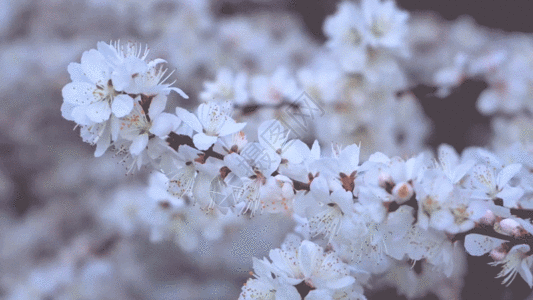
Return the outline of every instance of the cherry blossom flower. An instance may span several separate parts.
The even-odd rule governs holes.
[[[236,123],[231,117],[231,105],[227,102],[219,104],[213,101],[206,103],[200,104],[197,111],[197,116],[180,107],[176,107],[176,114],[182,121],[193,129],[197,133],[193,136],[193,140],[196,147],[201,150],[206,150],[217,142],[218,138],[221,137],[233,134],[243,129],[246,123]]]

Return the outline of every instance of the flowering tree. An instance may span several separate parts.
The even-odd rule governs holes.
[[[148,49],[132,42],[97,43],[97,48],[83,52],[80,63],[72,63],[67,67],[72,81],[63,87],[62,117],[76,123],[83,141],[96,145],[96,158],[110,151],[121,157],[128,174],[145,167],[151,171],[146,197],[137,202],[134,217],[150,229],[151,241],[173,240],[186,252],[197,249],[201,239],[221,240],[229,227],[254,223],[257,215],[278,215],[293,222],[292,231],[263,258],[248,258],[254,272],[242,287],[239,299],[366,299],[365,293],[384,286],[392,286],[410,299],[433,293],[444,299],[458,298],[466,271],[466,255],[477,256],[489,255],[503,284],[509,285],[517,277],[533,287],[533,227],[532,223],[533,162],[530,132],[533,97],[531,90],[531,43],[514,37],[495,43],[490,33],[458,44],[452,33],[443,39],[426,27],[424,19],[409,20],[409,13],[398,8],[392,0],[340,1],[335,13],[327,17],[322,28],[327,40],[323,45],[314,45],[309,59],[299,67],[280,65],[268,72],[260,65],[254,70],[221,66],[214,80],[206,82],[196,98],[171,84],[162,59],[148,60]],[[459,153],[448,144],[439,145],[435,155],[423,146],[428,124],[410,87],[420,82],[438,87],[436,94],[444,98],[468,78],[481,78],[490,84],[476,102],[479,113],[492,116],[495,136],[489,148],[470,147]],[[215,42],[230,40],[241,52],[255,47],[246,35],[227,36],[232,27],[226,24],[217,34]],[[416,54],[416,46],[427,43],[447,53],[433,65]],[[195,109],[168,106],[167,99],[171,93],[203,102]],[[465,21],[457,26],[473,26]]]

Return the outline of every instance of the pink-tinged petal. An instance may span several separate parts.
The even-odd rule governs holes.
[[[202,125],[196,116],[192,113],[180,107],[176,107],[176,115],[186,124],[190,127],[197,132],[201,132],[203,131],[203,127]]]
[[[172,114],[166,113],[162,113],[156,118],[155,118],[149,131],[157,136],[162,137],[167,136],[170,132],[174,130],[180,125],[181,121],[177,116]]]
[[[209,136],[201,132],[194,135],[193,140],[195,146],[200,150],[206,150],[218,140],[218,136]]]
[[[81,64],[72,62],[68,66],[68,71],[70,75],[71,80],[74,82],[78,81],[79,82],[90,82],[88,78],[85,75],[83,70],[81,66]]]
[[[164,95],[160,93],[155,96],[152,100],[150,104],[149,111],[149,116],[152,120],[154,119],[161,113],[165,110],[166,105],[167,101],[167,97]]]
[[[94,103],[87,106],[87,110],[86,113],[90,120],[97,123],[100,123],[105,121],[108,120],[111,114],[111,109],[108,104],[107,102],[100,101]]]
[[[116,117],[121,118],[129,114],[133,108],[134,104],[134,101],[130,96],[121,94],[121,95],[116,96],[113,100],[113,102],[111,108],[113,113]]]
[[[135,138],[130,146],[129,150],[132,155],[138,155],[145,149],[148,144],[148,140],[149,140],[148,134],[141,134]]]
[[[522,166],[521,164],[512,164],[507,166],[498,173],[496,182],[498,186],[499,189],[502,189],[509,181],[512,178],[519,172]]]
[[[237,123],[232,119],[227,119],[222,127],[219,131],[219,136],[225,136],[241,131],[246,125],[246,123]]]
[[[289,145],[286,147],[281,156],[286,159],[291,163],[296,164],[298,164],[304,161],[310,154],[311,153],[307,145],[300,140],[296,139],[288,142]]]
[[[93,93],[96,88],[94,84],[83,82],[71,82],[64,86],[62,90],[62,94],[64,101],[70,103],[78,105],[86,105],[91,103],[94,99]]]
[[[110,79],[110,75],[111,71],[110,68],[107,64],[103,55],[95,49],[91,49],[91,50],[84,52],[81,59],[81,66],[83,70],[85,76],[93,83],[103,85],[108,83],[106,82]]]

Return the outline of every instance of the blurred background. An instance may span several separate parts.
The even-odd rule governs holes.
[[[271,216],[252,224],[226,227],[223,240],[211,242],[202,241],[194,251],[186,252],[172,242],[150,243],[146,229],[126,217],[142,207],[143,187],[147,185],[149,173],[146,169],[125,177],[126,170],[112,154],[97,159],[93,157],[93,147],[82,142],[74,124],[61,117],[61,88],[70,81],[67,67],[70,62],[79,62],[83,51],[96,47],[97,41],[130,40],[148,44],[151,49],[150,58],[166,58],[178,86],[191,96],[190,101],[171,96],[169,107],[177,105],[194,109],[203,82],[214,78],[218,68],[223,66],[238,70],[272,72],[277,65],[284,64],[296,68],[305,64],[325,39],[322,28],[325,17],[335,12],[337,1],[309,0],[149,0],[17,0],[0,0],[0,298],[13,299],[236,299],[251,270],[251,256],[261,257],[279,245],[292,225],[281,217]],[[414,71],[408,74],[412,82],[419,82],[410,88],[423,110],[429,130],[424,141],[425,145],[433,149],[441,143],[450,143],[459,151],[470,145],[487,146],[491,136],[490,120],[477,112],[474,102],[488,84],[481,80],[467,80],[445,99],[436,99],[434,86],[416,77],[424,77]],[[400,0],[397,5],[409,11],[417,18],[437,27],[449,27],[448,21],[462,20],[469,24],[478,24],[494,31],[533,32],[533,23],[527,1],[442,1]],[[531,292],[523,280],[515,280],[507,290],[494,278],[498,270],[487,265],[488,258],[469,258],[469,269],[462,295],[464,299],[523,299]],[[392,290],[369,293],[369,299],[406,299]],[[437,299],[433,294],[423,299]],[[123,201],[124,205],[113,205],[117,201]]]

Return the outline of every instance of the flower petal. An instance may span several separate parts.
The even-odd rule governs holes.
[[[520,170],[522,166],[521,164],[513,164],[509,165],[504,168],[498,173],[496,182],[497,184],[499,189],[501,189],[508,183],[510,179],[516,175]]]
[[[218,140],[218,136],[209,136],[201,132],[194,135],[193,140],[195,146],[200,150],[206,150],[210,147]]]
[[[499,239],[490,237],[478,234],[469,234],[465,237],[465,241],[464,245],[466,250],[470,255],[477,256],[481,256],[489,252],[500,245],[506,241]]]
[[[305,159],[309,156],[311,152],[310,151],[307,145],[300,140],[296,139],[288,142],[289,145],[285,147],[283,152],[281,156],[289,161],[290,163],[297,164],[301,163]]]
[[[95,49],[91,49],[91,50],[84,52],[81,59],[81,66],[84,73],[90,81],[96,84],[106,84],[110,77],[110,68],[107,64],[103,55]]]
[[[172,131],[178,128],[181,122],[181,120],[175,115],[168,113],[161,113],[158,117],[153,120],[152,126],[149,131],[157,136],[162,137],[166,136]]]
[[[243,157],[236,153],[231,153],[233,154],[226,155],[224,158],[224,162],[227,167],[238,176],[241,177],[248,177],[254,175],[254,173],[251,166],[250,165]]]
[[[224,122],[224,123],[222,127],[219,131],[219,136],[225,136],[241,131],[246,125],[246,123],[236,123],[233,119],[229,118]]]
[[[97,123],[103,122],[109,119],[109,118],[111,114],[111,109],[108,104],[107,102],[100,101],[87,105],[87,109],[86,113],[90,120]]]
[[[152,120],[154,119],[161,113],[165,110],[165,108],[167,101],[167,97],[164,95],[160,93],[153,98],[150,104],[149,111],[149,116]]]
[[[95,85],[90,83],[82,82],[71,82],[64,86],[62,90],[62,94],[64,101],[70,103],[78,105],[86,105],[90,103],[95,100],[93,94],[95,89]]]
[[[313,273],[316,269],[318,260],[317,258],[321,253],[321,247],[309,241],[305,240],[300,244],[298,255],[300,268],[304,276],[307,278],[311,277]]]
[[[135,138],[130,146],[129,150],[132,155],[139,155],[146,147],[148,143],[149,137],[148,139],[148,134],[141,134]]]
[[[189,126],[194,130],[197,132],[201,132],[203,131],[203,127],[202,125],[196,116],[192,113],[180,107],[176,107],[176,114],[183,122]]]
[[[119,118],[123,117],[129,114],[133,108],[134,104],[133,100],[130,96],[122,94],[117,96],[116,96],[113,101],[111,108],[114,115]]]

